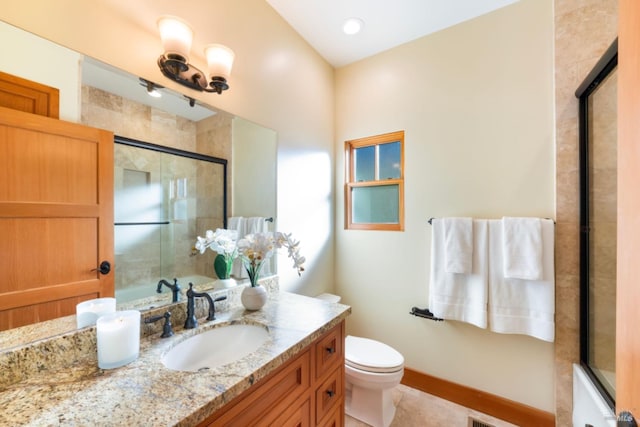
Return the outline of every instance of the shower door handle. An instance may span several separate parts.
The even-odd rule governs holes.
[[[620,412],[617,418],[617,427],[636,427],[638,426],[636,421],[631,412],[627,411],[623,411],[621,412]]]

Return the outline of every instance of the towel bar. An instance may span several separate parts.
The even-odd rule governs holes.
[[[427,221],[429,225],[432,225],[433,220],[437,218],[432,217],[427,220],[429,221]],[[543,218],[549,220],[553,220],[555,226],[556,222],[556,221],[551,218]]]
[[[417,307],[412,307],[410,314],[419,317],[425,318],[430,320],[439,321],[443,321],[444,319],[436,317],[428,308],[422,309],[421,309]]]

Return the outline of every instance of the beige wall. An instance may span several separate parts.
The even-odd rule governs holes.
[[[233,176],[233,201],[232,208],[233,216],[241,216],[248,217],[257,216],[277,218],[276,195],[268,191],[270,182],[277,182],[277,169],[276,150],[277,136],[276,132],[240,118],[235,118],[233,122],[233,157],[232,167],[234,171]]]
[[[47,41],[0,21],[0,39],[3,53],[0,57],[0,70],[59,89],[60,93],[59,115],[60,119],[79,123],[80,117],[81,100],[80,67],[82,55],[61,46],[53,46]],[[29,54],[25,54],[25,49]]]
[[[160,14],[174,14],[190,22],[196,30],[192,62],[205,64],[200,47],[209,42],[220,42],[229,45],[237,54],[230,81],[231,89],[220,96],[189,91],[189,95],[223,110],[275,130],[278,135],[278,225],[281,230],[292,232],[301,241],[302,250],[308,261],[304,275],[299,278],[285,257],[280,257],[281,287],[311,295],[332,290],[330,277],[334,268],[332,229],[333,225],[333,147],[334,81],[333,70],[264,0],[212,0],[220,14],[220,18],[203,15],[197,8],[186,8],[179,2],[164,0],[137,0],[133,2],[89,2],[82,0],[28,0],[3,4],[0,19],[124,70],[175,89],[186,91],[162,76],[155,63],[162,49],[155,23]],[[148,8],[162,11],[147,14]]]
[[[431,230],[427,222],[429,217],[458,216],[498,218],[504,215],[554,217],[553,24],[552,0],[524,0],[497,11],[345,67],[336,71],[336,168],[336,285],[345,302],[353,306],[353,313],[347,323],[348,332],[383,340],[403,353],[408,367],[554,413],[554,345],[525,336],[496,334],[459,322],[434,322],[408,315],[412,306],[427,307]],[[405,232],[344,231],[343,226],[343,141],[398,130],[405,130]]]

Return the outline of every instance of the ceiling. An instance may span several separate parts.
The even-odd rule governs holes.
[[[266,0],[310,45],[334,67],[340,67],[443,29],[471,19],[516,2],[517,0]],[[365,22],[360,34],[346,35],[341,31],[344,20],[355,17]]]

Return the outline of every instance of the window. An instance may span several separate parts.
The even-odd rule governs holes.
[[[404,158],[403,154],[404,136],[404,131],[394,132],[345,142],[345,155],[346,175],[345,194],[345,229],[404,231],[403,182],[403,168]]]

